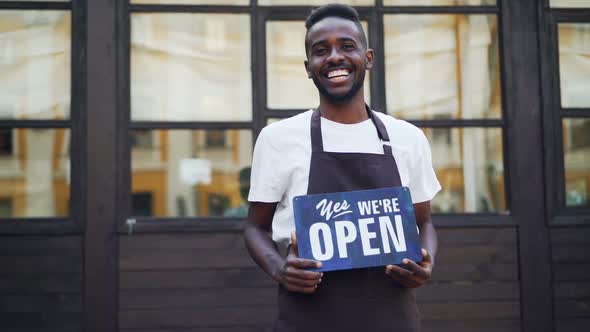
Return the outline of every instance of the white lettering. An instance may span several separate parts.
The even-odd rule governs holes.
[[[329,225],[325,223],[319,223],[312,224],[309,230],[309,235],[313,258],[320,261],[330,260],[333,256],[334,252],[331,233]],[[321,231],[325,248],[325,252],[322,252],[320,241],[320,231]]]
[[[391,201],[387,199],[384,199],[383,202],[383,207],[384,213],[392,213]]]
[[[338,250],[340,258],[348,258],[347,249],[347,244],[354,242],[357,236],[356,226],[350,221],[338,221],[334,223],[335,227]]]
[[[360,234],[363,250],[365,256],[376,255],[380,253],[379,248],[372,248],[371,245],[370,240],[377,237],[375,232],[369,232],[368,225],[374,223],[374,218],[364,218],[358,220],[359,226]]]
[[[393,198],[392,200],[394,212],[400,212],[398,198]]]
[[[389,216],[380,216],[379,219],[380,229],[382,240],[384,253],[391,253],[390,242],[388,236],[391,237],[394,246],[395,252],[402,252],[407,251],[405,237],[403,230],[402,220],[400,215],[394,215],[396,229],[395,233],[392,225],[391,220]]]
[[[372,209],[372,214],[377,214],[381,213],[379,211],[378,205],[379,201],[377,200],[373,200],[371,201]]]
[[[359,211],[361,215],[365,215],[370,214],[370,203],[366,201],[361,201],[357,203],[357,204],[359,208]]]
[[[335,218],[342,215],[352,213],[352,211],[347,211],[350,207],[346,200],[339,202],[335,203],[332,210],[332,206],[333,202],[326,199],[322,199],[316,206],[316,210],[320,209],[320,215],[327,221],[331,219],[333,214],[336,213],[333,217]]]

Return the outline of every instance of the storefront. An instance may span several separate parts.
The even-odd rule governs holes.
[[[266,125],[317,106],[317,92],[304,72],[304,19],[321,0],[136,0],[0,1],[0,327],[13,331],[267,331],[275,313],[275,285],[253,263],[244,249],[240,231],[245,219],[252,148],[258,133]],[[590,0],[348,0],[359,12],[377,60],[364,85],[372,108],[419,125],[430,141],[435,169],[443,189],[432,203],[441,248],[432,283],[418,291],[425,331],[578,331],[590,329],[590,61]]]

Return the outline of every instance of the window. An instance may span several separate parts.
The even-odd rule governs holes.
[[[267,123],[280,120],[316,107],[319,102],[316,89],[305,73],[304,21],[311,7],[323,1],[259,0],[253,6],[247,1],[220,1],[212,11],[208,1],[191,0],[132,0],[130,7],[130,146],[129,157],[130,173],[127,217],[160,219],[185,218],[187,223],[216,222],[227,217],[244,217],[253,139]],[[507,172],[504,155],[504,131],[498,15],[499,9],[495,0],[384,1],[378,7],[373,0],[340,1],[357,6],[369,43],[380,59],[365,80],[365,95],[372,108],[411,121],[423,129],[431,144],[437,174],[445,190],[433,201],[433,211],[440,213],[468,213],[501,214],[509,211],[506,193]]]
[[[554,223],[578,223],[580,219],[575,216],[590,215],[590,98],[588,92],[590,81],[590,8],[587,1],[563,1],[551,0],[551,8],[546,10],[546,34],[543,39],[551,51],[545,61],[546,74],[552,80],[545,85],[546,138],[549,146],[547,150],[548,178],[549,178],[547,191],[548,211]],[[574,12],[566,7],[578,8]]]
[[[490,213],[507,212],[503,150],[503,132],[501,124],[502,112],[501,86],[497,15],[433,14],[412,15],[406,14],[385,14],[384,22],[386,106],[387,112],[399,118],[413,120],[422,127],[431,145],[435,170],[443,189],[432,201],[433,211],[443,213]],[[471,126],[474,120],[487,127]]]
[[[73,185],[71,179],[70,152],[74,123],[77,123],[77,107],[72,104],[72,23],[71,2],[65,1],[48,3],[34,2],[26,4],[17,1],[10,3],[0,2],[0,81],[0,227],[9,226],[14,222],[24,224],[33,219],[45,218],[52,222],[65,222],[70,215],[70,199]]]
[[[129,126],[131,178],[128,216],[135,218],[188,218],[191,223],[218,218],[241,218],[246,216],[246,197],[249,181],[243,181],[243,172],[250,168],[253,143],[254,115],[253,111],[251,15],[236,5],[248,5],[248,1],[216,1],[215,5],[228,5],[220,12],[210,13],[195,5],[212,4],[214,1],[132,1],[130,21],[130,80],[130,122]],[[136,12],[136,8],[146,8],[156,4],[187,4],[186,9],[179,12]]]

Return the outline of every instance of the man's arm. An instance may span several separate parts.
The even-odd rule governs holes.
[[[321,281],[322,274],[318,272],[304,270],[310,268],[319,268],[322,263],[312,260],[299,258],[297,254],[297,247],[295,238],[293,236],[289,253],[287,257],[283,258],[278,251],[275,244],[270,236],[272,221],[276,209],[277,203],[250,202],[248,219],[244,231],[244,237],[246,246],[251,256],[258,265],[276,281],[281,284],[289,291],[307,293],[313,293]]]
[[[406,269],[393,265],[386,266],[386,274],[402,285],[409,288],[414,288],[419,287],[425,283],[431,277],[437,248],[437,237],[435,229],[431,219],[430,201],[414,204],[414,209],[416,218],[416,222],[419,229],[422,246],[422,252],[423,258],[422,262],[416,263],[408,259],[404,259],[403,263]]]

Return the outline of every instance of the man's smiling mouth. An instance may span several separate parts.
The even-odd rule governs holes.
[[[342,81],[346,79],[350,76],[351,72],[350,69],[337,69],[329,71],[323,75],[328,78],[330,81],[339,82],[337,81]]]

